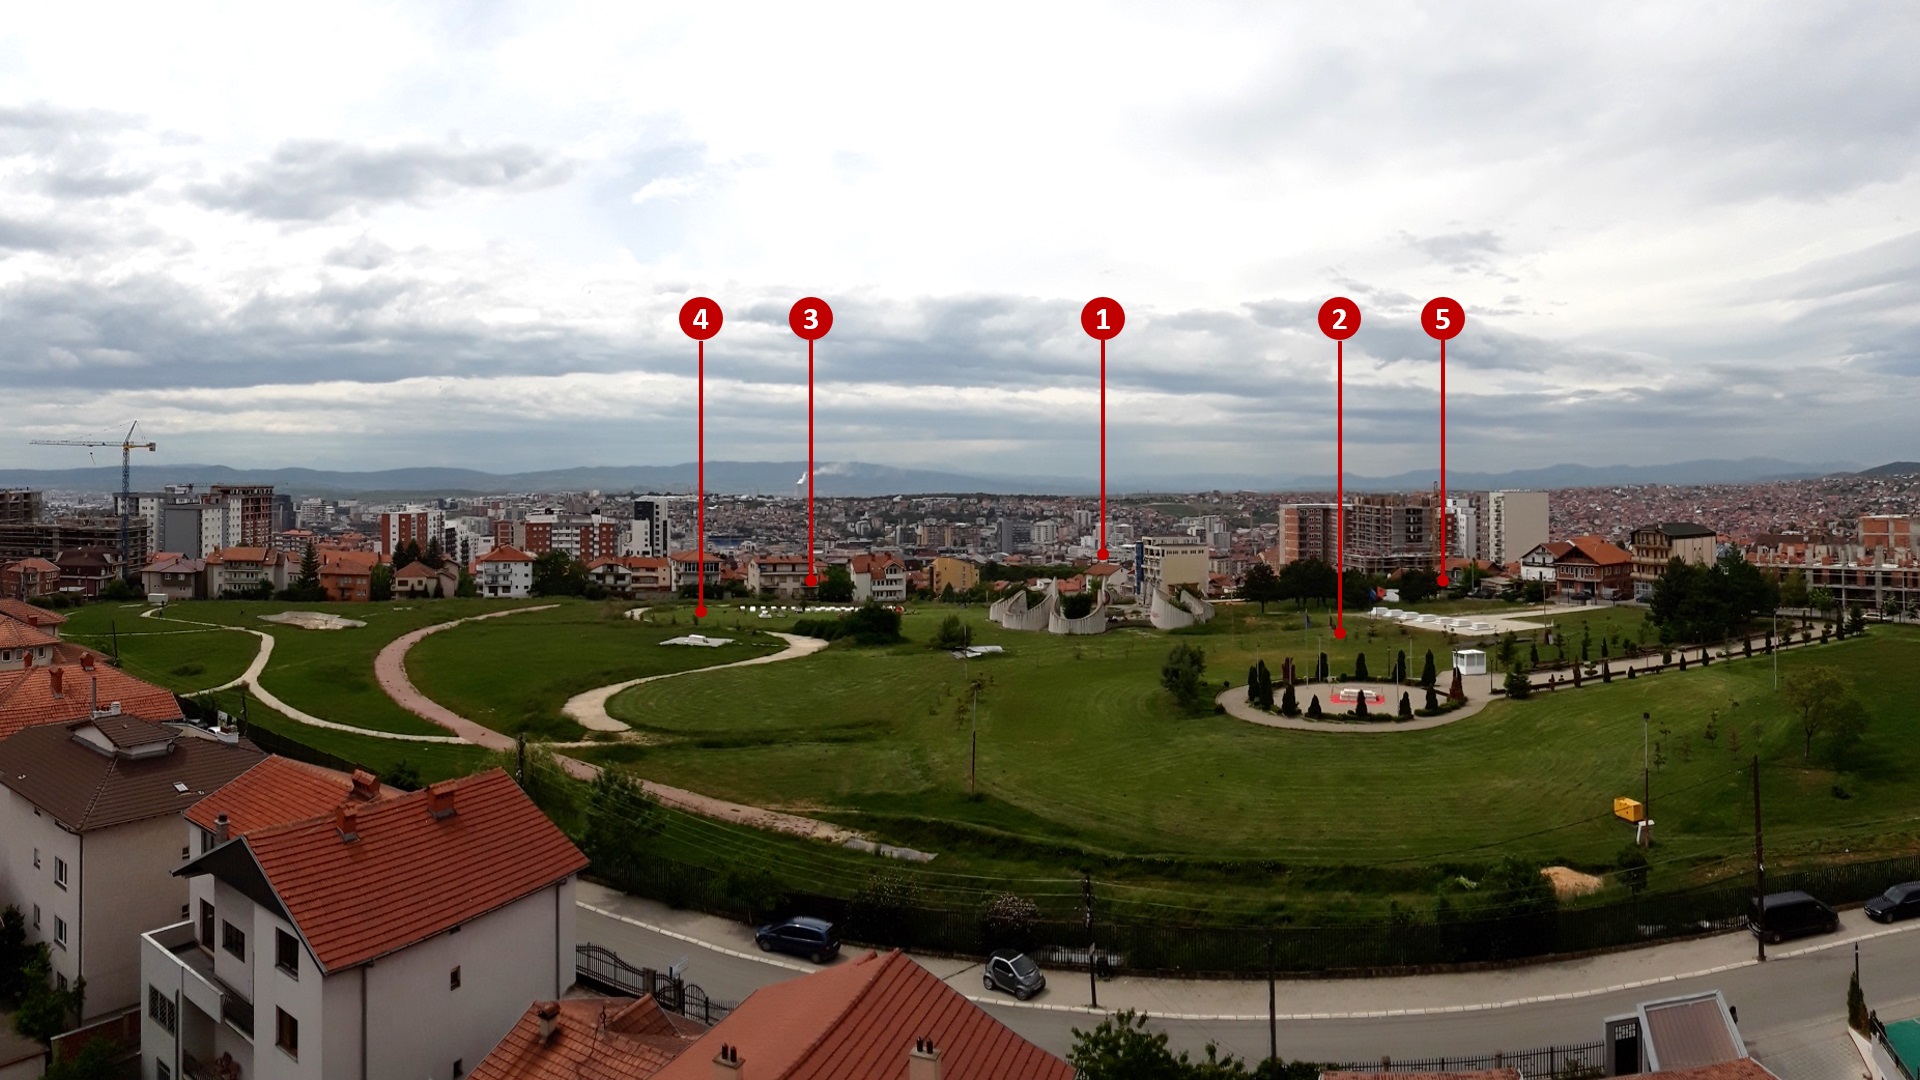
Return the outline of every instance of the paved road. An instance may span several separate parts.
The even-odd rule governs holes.
[[[1305,1000],[1349,1007],[1327,1018],[1292,1017],[1279,1022],[1280,1052],[1290,1058],[1338,1061],[1476,1054],[1598,1040],[1604,1017],[1629,1010],[1635,1003],[1697,990],[1720,989],[1740,1014],[1741,1028],[1755,1055],[1778,1066],[1788,1080],[1838,1080],[1855,1075],[1844,1055],[1844,1004],[1854,939],[1873,934],[1861,942],[1863,981],[1871,1004],[1888,1018],[1920,1013],[1920,933],[1876,927],[1853,911],[1838,936],[1776,948],[1767,965],[1751,963],[1751,939],[1738,935],[1614,955],[1604,959],[1534,966],[1501,973],[1397,979],[1282,982],[1279,994],[1283,1015]],[[691,979],[717,1000],[738,1001],[754,989],[811,970],[810,965],[754,953],[744,931],[716,935],[715,923],[585,888],[582,902],[626,917],[580,911],[579,937],[610,946],[631,962],[663,967],[685,957]],[[1101,984],[1102,1005],[1145,1004],[1176,1047],[1198,1051],[1210,1040],[1243,1057],[1264,1057],[1268,1038],[1264,1010],[1263,984],[1182,983],[1176,980],[1117,980]],[[1027,1006],[981,992],[975,964],[935,958],[921,961],[1024,1036],[1059,1054],[1071,1047],[1073,1027],[1089,1028],[1099,1017],[1089,1009],[1084,974],[1055,974],[1049,992]],[[1660,971],[1721,971],[1609,991],[1619,971]],[[653,917],[682,920],[656,931],[633,924]],[[1412,1010],[1401,1015],[1360,1016],[1355,1012]],[[1558,994],[1565,1000],[1525,1000]]]

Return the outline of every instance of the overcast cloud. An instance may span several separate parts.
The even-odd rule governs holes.
[[[21,9],[0,34],[0,464],[82,465],[73,452],[24,445],[142,422],[164,461],[364,468],[444,463],[496,470],[691,460],[695,354],[674,316],[689,295],[713,296],[727,322],[708,350],[708,454],[789,460],[805,454],[805,347],[785,326],[793,299],[825,296],[837,317],[818,354],[821,457],[1009,474],[1076,475],[1097,469],[1098,348],[1077,326],[1086,298],[1117,297],[1129,319],[1108,353],[1114,476],[1331,471],[1335,362],[1313,316],[1328,295],[1353,297],[1364,319],[1346,354],[1349,469],[1380,475],[1436,462],[1438,349],[1417,327],[1422,303],[1444,293],[1465,304],[1470,322],[1449,348],[1450,464],[1470,471],[1759,455],[1807,461],[1912,459],[1920,348],[1920,14],[1908,5],[1757,3],[1715,7],[1474,5],[986,5],[959,19],[934,8],[540,4],[335,6],[324,20],[277,7]]]

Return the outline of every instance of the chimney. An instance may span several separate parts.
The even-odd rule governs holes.
[[[742,1075],[742,1064],[737,1047],[723,1044],[718,1055],[714,1060],[714,1080],[738,1080]]]
[[[215,845],[227,843],[231,837],[229,816],[223,812],[217,815],[213,832],[214,841]]]
[[[24,669],[31,669],[34,665],[34,654],[30,648],[22,653]]]
[[[439,820],[453,816],[456,811],[455,804],[455,794],[458,781],[446,780],[429,785],[429,807],[432,817]]]
[[[941,1055],[930,1036],[916,1039],[914,1047],[910,1052],[908,1080],[940,1080],[941,1072]]]
[[[357,826],[357,808],[349,803],[344,803],[337,809],[336,818],[337,828],[344,842],[350,843],[358,839]]]
[[[95,667],[95,659],[93,654],[89,652],[82,654],[80,664],[82,671],[89,673],[93,672]]]
[[[557,1018],[560,1011],[559,1002],[549,1002],[541,1006],[537,1012],[539,1023],[539,1040],[542,1046],[550,1043],[557,1031]]]
[[[64,672],[62,668],[56,667],[50,670],[50,683],[52,696],[56,698],[63,697]]]
[[[371,773],[362,769],[356,769],[352,775],[352,798],[363,801],[373,801],[378,798],[381,790],[380,780]]]

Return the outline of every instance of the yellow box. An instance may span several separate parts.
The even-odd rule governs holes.
[[[1646,815],[1644,806],[1640,801],[1625,797],[1619,797],[1613,800],[1613,812],[1615,816],[1627,821],[1636,823],[1645,819]]]

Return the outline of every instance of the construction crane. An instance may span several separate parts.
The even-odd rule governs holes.
[[[123,579],[131,577],[132,567],[130,556],[129,528],[131,511],[130,456],[134,449],[157,451],[157,445],[153,442],[140,443],[132,440],[138,425],[136,420],[130,427],[126,436],[118,442],[87,440],[32,440],[30,445],[49,445],[95,447],[118,447],[122,453],[122,474],[119,533],[119,552]]]

